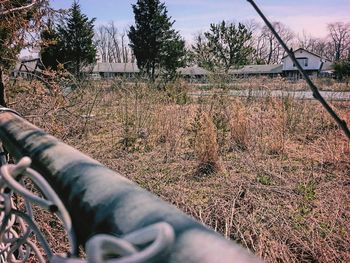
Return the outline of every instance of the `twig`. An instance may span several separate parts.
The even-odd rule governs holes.
[[[36,0],[33,0],[32,2],[26,5],[10,9],[6,10],[1,10],[0,12],[0,16],[2,16],[15,12],[17,12],[32,8],[35,4],[40,3]]]
[[[332,108],[322,96],[319,91],[316,85],[312,81],[308,75],[304,70],[297,60],[291,48],[290,50],[285,43],[276,31],[272,25],[253,0],[247,0],[253,7],[263,20],[268,28],[269,28],[280,44],[285,50],[295,64],[299,71],[302,75],[306,81],[310,88],[313,93],[314,98],[319,101],[326,110],[336,122],[343,131],[346,137],[350,140],[350,130],[349,130],[346,122],[338,116],[336,112]]]

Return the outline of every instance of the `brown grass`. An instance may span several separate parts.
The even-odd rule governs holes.
[[[241,150],[246,150],[248,147],[249,142],[250,138],[249,137],[250,121],[248,118],[248,113],[246,109],[242,103],[238,100],[237,100],[234,106],[231,110],[232,114],[231,118],[230,119],[230,138],[232,145],[232,147]]]
[[[143,187],[177,206],[182,210],[226,236],[240,243],[268,262],[350,262],[350,144],[318,103],[311,101],[296,101],[291,98],[251,98],[233,99],[223,96],[204,97],[192,101],[182,94],[182,100],[177,100],[182,89],[161,92],[144,85],[130,85],[119,83],[117,89],[114,85],[101,87],[88,86],[66,98],[57,95],[40,97],[29,89],[14,95],[11,101],[14,108],[29,116],[29,120],[111,168],[119,171]],[[217,162],[222,169],[209,176],[197,177],[198,163]],[[344,118],[350,121],[350,102],[334,102],[333,105]],[[90,118],[80,117],[88,113]]]
[[[269,91],[276,90],[309,91],[309,87],[305,81],[303,80],[292,81],[285,78],[279,77],[272,78],[263,76],[257,77],[252,77],[236,79],[229,81],[230,77],[228,76],[214,76],[209,78],[208,82],[196,84],[195,92],[197,88],[204,89],[209,89],[220,90],[224,89],[243,90],[258,90]],[[350,87],[349,83],[339,82],[333,79],[329,78],[317,78],[313,80],[320,90],[327,91],[350,91]]]
[[[197,136],[196,135],[195,150],[195,154],[199,161],[199,164],[196,173],[198,176],[203,175],[209,175],[220,171],[221,168],[218,151],[219,150],[219,146],[217,142],[217,136],[215,127],[213,122],[210,116],[206,113],[202,113],[202,115],[200,118],[200,123]]]

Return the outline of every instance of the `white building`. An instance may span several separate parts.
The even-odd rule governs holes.
[[[271,77],[282,76],[287,78],[291,80],[297,80],[303,78],[290,56],[288,55],[282,58],[282,64],[264,65],[246,65],[241,68],[229,71],[231,75],[232,74],[236,77],[242,77],[267,76]],[[294,51],[294,55],[299,63],[309,76],[313,77],[326,76],[332,76],[333,70],[331,61],[328,60],[317,55],[302,48],[300,48]]]
[[[329,71],[331,68],[331,61],[328,60],[317,55],[302,48],[300,48],[294,51],[294,55],[299,63],[309,76],[314,77],[321,75],[323,71]],[[283,75],[290,79],[298,79],[302,78],[302,77],[291,57],[287,55],[282,59],[283,67],[282,66]]]

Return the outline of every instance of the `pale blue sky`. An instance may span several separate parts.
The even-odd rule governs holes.
[[[268,17],[275,21],[283,22],[297,33],[300,33],[304,30],[316,37],[322,37],[326,36],[326,24],[337,21],[350,22],[350,0],[255,0]],[[243,20],[255,19],[260,22],[261,21],[250,5],[246,0],[165,0],[169,13],[176,22],[174,25],[187,40],[191,40],[193,35],[197,32],[208,29],[210,23],[224,20],[245,21]],[[89,16],[97,18],[96,24],[101,24],[113,21],[121,29],[129,27],[133,22],[133,15],[131,4],[136,3],[136,0],[80,0],[83,12]],[[52,0],[52,5],[56,8],[67,8],[71,5],[73,0]]]

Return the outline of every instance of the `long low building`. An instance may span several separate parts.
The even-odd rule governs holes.
[[[264,65],[246,65],[240,68],[229,70],[228,74],[235,78],[240,78],[262,76],[274,77],[281,76],[293,80],[298,80],[302,77],[292,59],[288,56],[287,56],[282,59],[282,64]],[[139,76],[141,72],[136,63],[105,63],[99,62],[84,68],[84,72],[92,77],[92,79],[101,79],[124,78],[132,79]],[[324,76],[329,77],[333,75],[332,62],[304,49],[301,48],[294,51],[294,54],[299,63],[306,72],[312,77]],[[36,74],[40,74],[40,59],[32,59],[17,63],[16,67],[13,72],[13,77],[20,77],[28,79],[32,78]],[[180,68],[176,71],[179,75],[190,82],[204,82],[208,80],[212,72],[198,66],[191,66],[189,67]]]
[[[92,79],[109,79],[119,77],[129,78],[133,78],[137,76],[141,73],[136,63],[116,63],[98,62],[92,66],[84,68],[84,72],[91,75]],[[185,67],[177,69],[177,73],[186,79],[192,82],[200,81],[204,79],[211,74],[209,70],[196,66],[192,66],[190,67]]]
[[[293,80],[301,79],[302,77],[293,61],[289,56],[285,56],[282,60],[282,64],[250,65],[246,65],[240,68],[229,70],[228,74],[235,78],[241,78],[261,76],[276,77],[281,76]],[[304,49],[301,48],[294,51],[294,54],[300,64],[310,77],[328,76],[332,76],[333,70],[331,61],[330,61]],[[96,63],[94,66],[88,69],[93,78],[104,78],[125,77],[129,78],[137,76],[140,72],[136,64],[132,63]],[[177,73],[190,82],[203,82],[207,81],[209,76],[214,73],[198,66],[191,66],[191,67],[178,68]]]
[[[86,73],[91,74],[92,78],[95,79],[102,79],[100,78],[109,79],[118,77],[131,78],[140,73],[140,71],[136,63],[103,63],[99,62],[90,67],[86,67],[84,70]]]
[[[261,76],[268,76],[275,77],[280,76],[283,72],[283,64],[273,64],[271,65],[246,65],[239,69],[231,70],[228,72],[231,74],[238,77]]]
[[[186,80],[193,83],[198,82],[202,82],[207,80],[209,75],[211,74],[211,72],[201,67],[197,66],[193,66],[189,67],[183,67],[178,69],[177,72],[180,76],[181,76]]]

